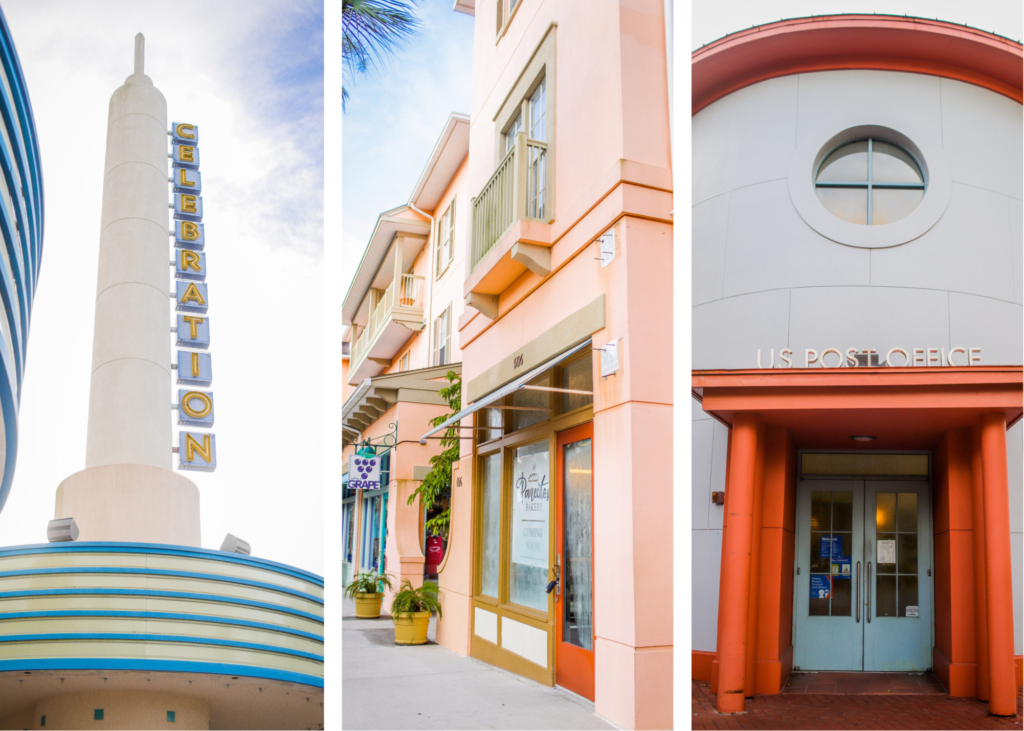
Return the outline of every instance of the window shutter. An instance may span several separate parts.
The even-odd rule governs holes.
[[[450,351],[451,345],[451,305],[449,305],[444,315],[445,319],[445,364],[450,363],[452,359]]]
[[[439,331],[441,324],[441,318],[439,317],[435,322],[434,331],[432,341],[432,350],[431,361],[432,365],[438,365],[438,345]]]
[[[454,244],[455,215],[456,197],[453,197],[449,210],[450,214],[449,220],[448,247],[446,264],[451,262],[453,258]]]
[[[434,240],[435,238],[435,271],[434,273],[435,279],[440,276],[441,271],[442,243],[442,238],[440,230],[441,229],[440,222],[437,222]]]

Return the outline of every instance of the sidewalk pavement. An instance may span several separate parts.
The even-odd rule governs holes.
[[[343,604],[342,667],[342,720],[344,729],[610,729],[617,728],[593,713],[593,704],[562,691],[544,686],[477,660],[459,655],[435,643],[436,618],[432,618],[426,646],[406,646],[394,645],[394,631],[390,616],[372,620],[356,619],[353,600],[345,599]]]
[[[692,681],[692,728],[697,729],[993,729],[1022,729],[1022,698],[1020,686],[1017,695],[1017,715],[1012,718],[1002,718],[988,715],[988,704],[972,698],[957,698],[918,691],[914,694],[816,694],[811,692],[770,695],[756,695],[746,701],[746,712],[739,714],[719,714],[715,709],[716,695],[711,693],[707,681]]]

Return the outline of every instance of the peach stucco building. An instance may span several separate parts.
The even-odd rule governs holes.
[[[455,299],[467,305],[451,325],[461,353],[463,382],[462,455],[453,472],[451,532],[439,579],[444,615],[438,624],[437,641],[448,648],[593,700],[596,713],[625,728],[666,728],[672,726],[672,180],[667,53],[672,43],[662,0],[568,3],[549,0],[458,1],[455,9],[475,16],[472,106],[458,217],[467,228],[455,232],[465,250]],[[428,426],[421,432],[427,444],[441,432]]]
[[[343,304],[343,584],[347,585],[356,572],[385,571],[394,576],[396,589],[405,578],[418,586],[423,580],[425,559],[422,510],[405,502],[427,472],[430,458],[441,451],[438,439],[421,446],[419,438],[429,426],[429,420],[448,411],[438,391],[448,385],[446,373],[460,371],[459,335],[453,326],[464,310],[461,292],[469,203],[466,183],[469,119],[453,113],[446,123],[424,169],[407,203],[380,214]],[[382,462],[381,490],[348,490],[349,456],[368,446]]]

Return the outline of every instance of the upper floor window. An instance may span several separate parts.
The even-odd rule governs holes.
[[[914,156],[901,147],[886,141],[870,137],[843,144],[824,157],[815,177],[815,188],[818,198],[827,210],[838,218],[852,223],[866,225],[882,225],[895,222],[909,215],[922,201],[926,188],[926,183],[920,166]]]
[[[520,132],[525,132],[528,139],[526,150],[525,170],[527,177],[527,208],[526,215],[531,218],[545,219],[547,206],[547,144],[534,144],[534,142],[543,143],[547,142],[546,115],[547,96],[546,91],[546,78],[541,78],[539,83],[522,103],[518,112],[504,134],[506,155],[514,146],[516,135]],[[524,130],[524,118],[527,125]]]
[[[496,10],[496,34],[500,36],[507,24],[514,14],[522,0],[495,0]]]
[[[436,271],[438,277],[445,271],[453,258],[455,215],[455,199],[454,197],[438,223],[439,227],[438,235]]]
[[[400,363],[399,371],[404,372],[409,370],[409,364],[410,354],[408,350],[402,357]]]
[[[449,305],[443,313],[436,319],[435,323],[433,343],[433,364],[437,366],[449,364],[451,359],[451,305]]]

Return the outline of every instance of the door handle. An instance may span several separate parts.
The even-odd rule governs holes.
[[[859,560],[856,565],[856,622],[860,623],[860,599],[861,579],[860,575],[861,563]]]
[[[556,563],[551,569],[555,576],[555,578],[548,583],[545,590],[548,595],[557,588],[556,596],[560,596],[561,593],[560,588],[561,579],[560,572],[560,564]]]
[[[866,568],[866,594],[867,598],[866,605],[866,619],[867,623],[871,623],[871,562],[869,561]]]

